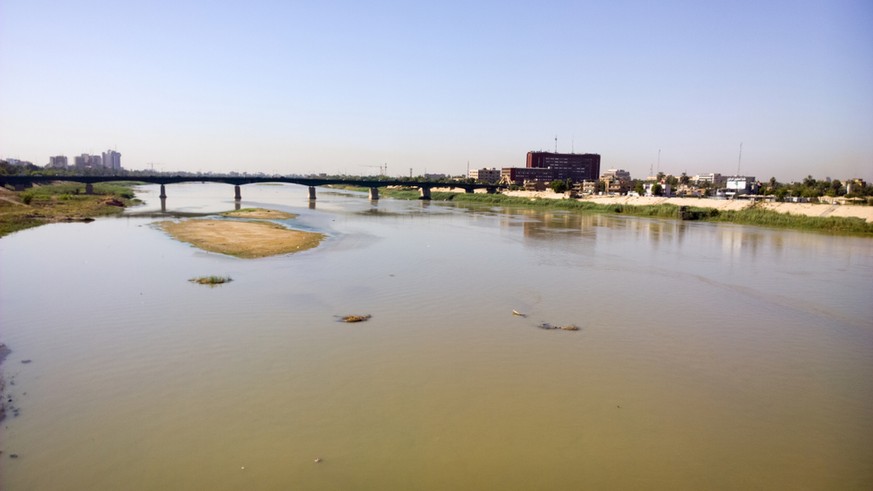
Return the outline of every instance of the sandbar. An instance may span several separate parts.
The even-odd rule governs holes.
[[[201,249],[243,258],[256,258],[300,252],[318,246],[325,235],[319,233],[288,229],[282,225],[260,221],[248,221],[205,219],[191,219],[191,220],[159,222],[159,226],[177,240],[189,243]]]

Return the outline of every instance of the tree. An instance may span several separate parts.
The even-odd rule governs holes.
[[[657,183],[652,186],[652,194],[655,196],[662,196],[663,192],[663,190],[662,186],[658,183]]]
[[[642,196],[645,194],[645,190],[642,181],[636,181],[634,186],[634,190],[638,195]]]
[[[566,181],[562,180],[555,180],[550,183],[551,189],[556,193],[563,193],[567,191],[568,187]]]

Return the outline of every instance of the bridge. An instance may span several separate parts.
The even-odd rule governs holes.
[[[186,182],[214,182],[234,185],[234,199],[238,201],[242,199],[241,186],[248,184],[269,183],[284,183],[308,186],[310,200],[316,200],[316,186],[343,185],[369,188],[369,199],[379,200],[378,188],[390,186],[412,187],[420,189],[420,199],[430,200],[432,188],[456,188],[463,189],[468,193],[472,193],[477,189],[486,189],[488,193],[494,193],[504,185],[458,182],[444,182],[383,178],[373,179],[317,177],[280,177],[214,176],[153,175],[121,176],[50,175],[0,175],[0,186],[12,185],[18,190],[36,184],[60,181],[77,182],[85,184],[87,194],[93,193],[93,183],[124,181],[142,182],[160,185],[160,198],[167,198],[165,185]]]

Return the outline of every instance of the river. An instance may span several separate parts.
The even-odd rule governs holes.
[[[174,240],[153,225],[160,207],[156,185],[137,188],[145,204],[118,218],[39,227],[0,238],[0,340],[13,350],[3,363],[7,396],[19,415],[7,414],[0,435],[0,488],[8,490],[304,489],[872,489],[873,478],[873,240],[732,225],[384,199],[372,204],[363,193],[320,189],[316,203],[309,205],[305,187],[289,185],[244,185],[242,207],[266,207],[299,214],[289,225],[328,234],[321,247],[293,255],[246,260],[205,252]],[[208,213],[234,209],[232,186],[213,184],[168,185],[167,211]],[[216,288],[192,284],[189,277],[228,274],[234,281]],[[336,320],[345,314],[372,314],[370,321],[349,325]],[[540,330],[541,323],[578,325],[579,331]]]

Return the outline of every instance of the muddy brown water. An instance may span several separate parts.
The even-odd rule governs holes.
[[[122,218],[45,226],[0,239],[0,341],[12,348],[2,367],[20,415],[6,418],[0,429],[0,489],[870,489],[873,485],[873,259],[873,240],[747,227],[554,212],[382,200],[374,205],[361,194],[321,190],[312,208],[303,189],[292,186],[243,186],[243,207],[264,206],[300,215],[284,223],[329,234],[320,248],[292,255],[246,261],[202,251],[173,240],[152,224],[160,218],[129,215],[160,209],[155,186],[140,190],[147,205]],[[232,210],[232,186],[189,184],[168,186],[167,210],[196,214]],[[210,289],[190,284],[189,277],[231,275],[233,282]],[[542,323],[579,326],[579,331],[538,329]],[[368,322],[346,324],[337,317],[370,314]]]

